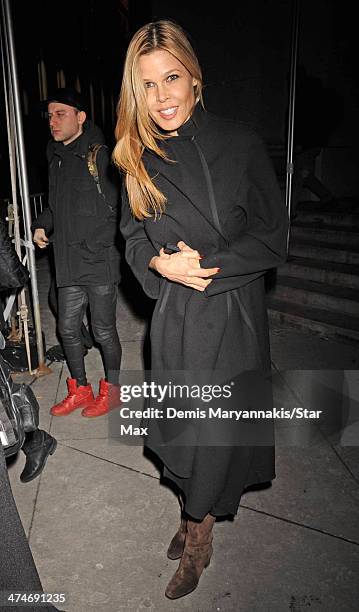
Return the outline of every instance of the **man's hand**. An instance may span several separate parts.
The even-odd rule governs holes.
[[[49,241],[47,237],[43,228],[37,228],[34,233],[33,237],[33,241],[42,249],[49,245]]]
[[[159,255],[152,258],[149,267],[154,269],[160,274],[172,282],[176,282],[203,292],[212,281],[209,277],[218,273],[219,268],[210,268],[204,269],[200,267],[200,261],[201,257],[198,251],[192,249],[181,240],[177,245],[181,250],[180,252],[171,254],[165,254],[162,248]]]

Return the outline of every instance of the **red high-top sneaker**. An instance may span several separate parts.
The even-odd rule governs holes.
[[[50,413],[54,416],[64,416],[79,408],[83,408],[88,405],[92,404],[95,401],[91,384],[84,386],[77,386],[77,379],[67,378],[68,394],[66,398],[51,408]]]
[[[109,383],[104,379],[101,379],[99,383],[99,393],[93,403],[84,408],[81,414],[85,417],[95,417],[103,415],[107,413],[111,410],[120,406],[121,404],[121,395],[120,386]]]

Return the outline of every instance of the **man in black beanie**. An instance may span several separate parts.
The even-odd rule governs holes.
[[[49,166],[49,205],[32,225],[34,242],[41,248],[45,248],[51,239],[53,243],[58,293],[58,328],[71,377],[67,379],[68,393],[65,399],[51,408],[51,414],[55,416],[67,415],[76,409],[82,408],[82,416],[95,417],[106,413],[120,404],[120,390],[118,382],[121,359],[121,347],[116,327],[117,286],[120,279],[120,255],[115,243],[118,224],[117,208],[120,197],[119,177],[110,163],[110,158],[101,130],[87,119],[86,105],[81,95],[73,88],[60,88],[42,104],[46,107],[52,139],[48,146],[47,155]],[[92,332],[96,341],[100,346],[104,364],[105,377],[101,378],[96,399],[86,376],[80,330],[87,304],[90,308]],[[90,161],[96,150],[95,173]]]

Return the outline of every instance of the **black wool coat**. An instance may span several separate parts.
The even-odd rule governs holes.
[[[53,234],[54,253],[57,287],[76,285],[101,285],[118,282],[120,277],[119,252],[115,245],[118,224],[117,213],[119,206],[121,190],[120,177],[111,164],[109,150],[104,146],[97,152],[97,162],[100,184],[103,195],[100,194],[87,166],[88,149],[91,144],[104,144],[103,132],[88,119],[84,125],[84,131],[76,140],[66,146],[59,142],[51,141],[46,149],[49,166],[49,205],[32,224],[32,232],[37,228],[44,228],[47,236]]]
[[[150,175],[167,198],[166,211],[158,221],[150,218],[141,223],[132,217],[125,196],[123,200],[121,230],[126,241],[126,258],[147,295],[157,300],[151,325],[152,367],[154,371],[224,371],[227,381],[247,370],[270,371],[269,337],[264,287],[264,275],[267,270],[277,266],[285,260],[286,248],[287,214],[272,165],[262,141],[250,128],[231,120],[224,120],[204,111],[198,106],[189,121],[179,129],[179,135],[166,140],[163,146],[170,161],[164,161],[150,152],[145,152],[144,160]],[[205,291],[201,292],[167,280],[148,268],[149,261],[168,242],[176,244],[180,239],[202,255],[201,268],[220,266],[220,271]],[[169,439],[173,439],[173,423],[158,420],[149,422],[147,445],[159,455],[170,470],[182,477],[191,476],[196,448],[170,445]],[[273,472],[273,454],[258,446],[252,468],[253,474],[248,476],[247,481],[259,481]],[[192,439],[203,439],[203,424],[192,422]]]

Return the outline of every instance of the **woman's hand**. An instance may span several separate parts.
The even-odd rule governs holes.
[[[203,292],[212,281],[212,279],[207,278],[219,272],[219,268],[209,268],[205,269],[200,267],[200,261],[201,257],[197,250],[192,249],[182,241],[176,244],[181,249],[178,253],[166,254],[162,248],[159,255],[152,258],[150,262],[149,267],[155,270],[164,277],[173,282],[176,282]]]

